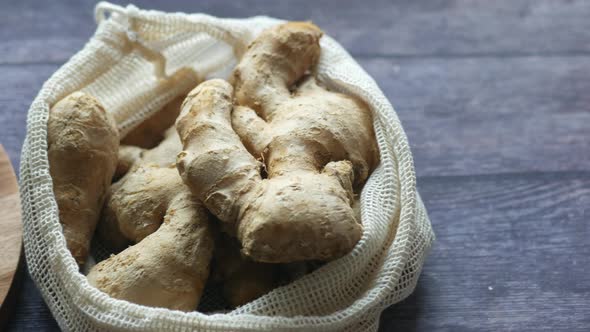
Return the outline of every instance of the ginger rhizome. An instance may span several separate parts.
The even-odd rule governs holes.
[[[320,55],[319,41],[322,33],[316,26],[309,23],[288,23],[264,31],[250,46],[233,73],[234,88],[223,80],[206,81],[190,92],[183,104],[176,126],[184,149],[178,156],[177,167],[184,181],[211,212],[224,222],[241,243],[243,254],[258,262],[291,262],[305,260],[327,260],[339,257],[349,252],[361,237],[362,227],[352,208],[355,188],[360,188],[378,161],[370,111],[361,101],[343,94],[332,92],[318,85],[313,76],[306,76],[317,63]]]
[[[216,237],[215,242],[215,246],[211,277],[214,283],[219,284],[225,299],[232,307],[237,307],[253,300],[267,293],[278,286],[278,276],[279,268],[278,264],[261,263],[255,262],[248,258],[241,255],[239,242],[235,239],[224,233],[220,232]]]
[[[121,139],[121,144],[128,146],[129,145],[149,149],[153,148],[159,144],[164,138],[165,131],[173,125],[180,111],[180,107],[186,95],[185,94],[175,98],[154,114],[146,119]]]
[[[119,136],[115,120],[104,109],[96,99],[82,92],[75,92],[55,104],[50,111],[47,125],[48,157],[54,192],[59,211],[59,215],[68,248],[79,265],[85,264],[91,239],[100,215],[101,208],[117,163],[117,152],[119,145]]]
[[[196,308],[208,276],[213,247],[213,237],[211,233],[207,211],[183,183],[175,167],[175,156],[181,148],[178,136],[173,128],[166,132],[164,140],[156,147],[150,150],[122,146],[121,159],[129,170],[119,181],[112,185],[110,196],[104,209],[99,231],[102,240],[109,248],[120,249],[130,242],[136,244],[98,264],[88,274],[89,282],[111,296],[140,304],[189,311]]]
[[[178,193],[189,190],[183,183],[175,168],[175,156],[181,148],[179,137],[172,128],[166,132],[164,140],[156,147],[150,150],[129,146],[121,146],[118,167],[122,172],[128,170],[121,179],[112,185],[109,197],[105,205],[103,213],[103,221],[99,227],[99,233],[104,240],[108,242],[113,232],[119,231],[130,242],[136,243],[157,230],[164,219],[168,206]],[[105,233],[103,231],[105,225],[112,229]],[[120,246],[113,246],[115,250]]]
[[[187,311],[195,310],[198,304],[208,276],[213,242],[210,232],[206,210],[198,204],[189,192],[183,191],[170,201],[162,224],[157,231],[122,252],[103,261],[93,267],[87,277],[91,284],[113,297],[144,305]]]

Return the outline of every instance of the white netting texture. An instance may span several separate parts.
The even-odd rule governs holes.
[[[434,237],[425,209],[417,192],[413,162],[407,139],[396,113],[376,84],[339,44],[328,36],[321,38],[322,54],[317,71],[318,77],[324,84],[362,99],[371,107],[374,115],[374,125],[381,155],[381,163],[370,177],[361,194],[362,221],[364,226],[363,238],[349,255],[332,262],[286,286],[277,289],[244,306],[224,314],[187,313],[146,307],[114,299],[90,286],[68,251],[62,234],[48,166],[46,124],[50,106],[73,91],[82,90],[94,95],[117,119],[120,130],[124,133],[203,78],[227,76],[250,41],[263,29],[282,21],[265,17],[242,19],[222,19],[200,14],[167,13],[140,10],[132,6],[124,8],[100,2],[96,11],[98,29],[89,42],[45,83],[29,109],[27,133],[22,152],[20,182],[25,232],[25,252],[31,274],[62,329],[80,331],[113,330],[136,331],[288,331],[373,331],[377,329],[380,312],[386,307],[407,297],[413,290]]]

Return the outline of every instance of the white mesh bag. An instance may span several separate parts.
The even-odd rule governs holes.
[[[93,95],[114,115],[123,134],[184,91],[196,85],[201,78],[227,77],[245,48],[261,30],[282,21],[273,18],[222,19],[202,14],[167,13],[140,10],[133,6],[122,7],[100,2],[96,7],[97,31],[88,43],[46,82],[29,109],[27,132],[21,156],[20,183],[24,222],[25,253],[30,272],[61,328],[65,330],[86,331],[104,330],[143,331],[376,331],[381,310],[407,297],[415,288],[423,263],[434,237],[424,206],[417,192],[414,166],[406,136],[395,112],[374,81],[337,42],[325,35],[321,40],[322,52],[317,71],[318,79],[331,88],[356,96],[368,103],[374,115],[374,125],[382,162],[370,177],[361,194],[363,237],[351,253],[326,265],[286,286],[281,287],[233,311],[222,313],[183,312],[142,306],[112,298],[89,285],[68,251],[62,234],[48,166],[46,130],[49,108],[72,91],[82,90]]]

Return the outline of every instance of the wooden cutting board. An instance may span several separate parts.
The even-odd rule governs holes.
[[[19,195],[16,178],[9,159],[1,144],[0,147],[0,331],[6,322],[14,308],[14,304],[15,294],[18,287],[19,275],[22,269],[21,255],[22,241],[22,232],[21,211]]]

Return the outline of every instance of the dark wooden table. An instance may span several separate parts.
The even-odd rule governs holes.
[[[413,296],[385,311],[381,320],[381,331],[590,331],[590,83],[590,1],[518,0],[482,1],[349,1],[224,1],[212,0],[191,2],[162,0],[136,2],[139,7],[171,11],[202,12],[220,16],[241,17],[263,14],[289,19],[311,19],[342,43],[378,83],[394,105],[404,125],[414,154],[419,187],[438,237]],[[27,109],[44,81],[85,43],[94,30],[92,1],[23,1],[0,1],[0,139],[18,168]],[[9,330],[57,330],[57,326],[27,274]]]

